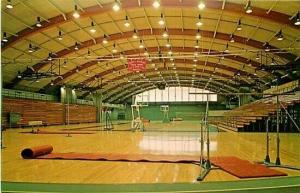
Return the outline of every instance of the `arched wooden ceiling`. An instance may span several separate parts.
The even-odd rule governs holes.
[[[130,84],[126,83],[122,83],[116,84],[112,87],[108,89],[106,88],[104,93],[106,96],[102,99],[106,100],[110,100],[114,96],[118,97],[118,94],[122,95],[124,93],[132,93],[139,87],[143,88],[145,84],[146,85],[151,85],[155,88],[157,82],[161,82],[166,84],[168,86],[175,84],[180,85],[182,84],[191,86],[198,85],[204,86],[208,88],[214,88],[213,91],[219,91],[221,90],[227,92],[238,92],[237,86],[236,82],[227,80],[227,84],[225,79],[219,79],[216,81],[212,79],[210,80],[210,76],[206,77],[193,72],[194,71],[185,71],[179,70],[176,74],[172,73],[166,73],[158,78],[157,78],[157,74],[152,74],[144,77],[147,78],[136,77],[131,79]],[[156,81],[147,81],[150,79],[156,77]],[[182,83],[178,82],[177,77],[182,79]],[[191,81],[194,77],[197,81]]]
[[[300,34],[299,26],[294,25],[293,18],[300,8],[300,3],[296,1],[276,2],[270,2],[250,1],[253,12],[247,15],[244,8],[248,1],[232,1],[228,0],[218,1],[213,0],[205,1],[206,7],[202,11],[197,8],[198,0],[161,0],[161,6],[158,10],[152,7],[153,0],[121,1],[121,9],[117,12],[111,11],[114,1],[88,0],[67,0],[63,1],[55,0],[29,0],[25,1],[13,0],[14,9],[5,8],[6,2],[2,2],[2,31],[6,33],[8,42],[2,42],[2,62],[5,86],[9,88],[21,88],[30,84],[33,90],[47,90],[51,85],[51,81],[57,84],[68,84],[78,87],[82,85],[91,85],[100,77],[103,81],[104,92],[111,92],[112,82],[119,78],[111,72],[120,71],[124,77],[131,76],[125,67],[126,60],[119,60],[120,52],[125,56],[143,54],[144,50],[138,48],[141,38],[149,54],[154,57],[158,55],[159,49],[166,58],[159,61],[153,60],[148,63],[149,74],[154,68],[153,63],[162,71],[167,70],[161,66],[167,67],[174,62],[180,71],[189,71],[194,63],[191,57],[196,50],[198,53],[195,71],[227,78],[239,73],[242,81],[250,85],[258,81],[262,84],[273,79],[274,73],[260,70],[261,65],[268,65],[271,59],[282,65],[298,59],[300,54],[299,38]],[[37,82],[30,82],[16,78],[18,71],[26,71],[26,66],[31,66],[36,70],[42,72],[48,71],[51,67],[56,73],[60,72],[61,76],[53,79],[44,79]],[[160,36],[166,28],[172,48],[174,61],[168,61],[171,57],[166,54],[168,48],[163,47],[168,41]],[[193,48],[196,42],[195,37],[198,28],[195,23],[201,13],[203,25],[199,29],[202,36],[199,40],[199,49]],[[80,18],[76,19],[72,16],[75,3],[78,7],[80,12]],[[28,44],[38,46],[38,50],[32,53],[28,53]],[[274,36],[281,30],[285,40],[279,41]],[[157,25],[162,13],[166,24],[162,27]],[[265,52],[264,42],[270,43],[271,52]],[[130,27],[124,27],[125,16],[129,17]],[[36,17],[40,17],[42,26],[35,27]],[[138,32],[139,39],[131,39],[134,29]],[[109,43],[105,45],[101,44],[104,36],[108,36]],[[242,31],[237,31],[237,23],[240,19],[242,26]],[[117,45],[118,54],[112,53],[113,44]],[[92,21],[95,25],[96,33],[90,32]],[[63,40],[56,39],[60,30],[63,36]],[[227,43],[229,47],[229,53],[223,53]],[[49,63],[48,58],[49,53],[52,53],[53,60]],[[65,60],[68,67],[59,68]],[[234,43],[230,42],[231,34],[234,34]],[[79,44],[79,49],[75,50],[75,42]],[[257,53],[261,54],[260,59],[256,60]],[[124,86],[131,84],[123,80]],[[98,89],[95,85],[93,90]]]

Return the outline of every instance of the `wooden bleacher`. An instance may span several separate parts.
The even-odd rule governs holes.
[[[13,126],[18,127],[30,126],[34,122],[41,122],[45,125],[61,125],[67,123],[66,119],[67,105],[60,103],[51,102],[47,101],[35,100],[21,99],[3,98],[2,119],[2,126],[6,128],[11,127],[9,120],[10,113],[16,113],[20,114],[20,119],[16,125]],[[69,116],[70,124],[75,123],[83,123],[96,122],[96,107],[87,105],[76,105],[72,104],[69,108]]]
[[[43,125],[48,125],[63,124],[63,105],[60,103],[56,103],[44,101],[35,100],[19,99],[4,98],[3,101],[2,118],[3,122],[2,123],[4,127],[9,127],[9,115],[11,112],[18,113],[22,116],[17,124],[17,126],[28,126],[29,122],[34,121],[42,121]]]
[[[232,110],[225,113],[223,117],[217,121],[213,121],[215,122],[213,123],[219,125],[217,126],[226,130],[235,131],[235,132],[242,131],[244,127],[259,120],[261,120],[267,117],[276,113],[277,108],[276,101],[276,97],[268,97],[270,98],[266,98],[247,104],[246,104],[238,108]],[[300,102],[300,94],[299,92],[295,95],[285,95],[279,96],[279,100],[284,107],[286,108],[293,105],[298,102]],[[281,105],[280,108],[282,108]]]

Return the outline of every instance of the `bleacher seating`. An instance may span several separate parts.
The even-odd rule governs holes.
[[[237,131],[243,131],[243,128],[248,125],[262,119],[275,114],[277,109],[276,98],[277,97],[267,97],[248,104],[246,104],[230,111],[226,112],[222,118],[212,124],[218,124],[218,127],[222,128],[226,130]],[[285,108],[289,106],[293,105],[298,102],[300,102],[300,92],[299,92],[294,95],[283,95],[279,96],[279,100],[281,103],[280,109],[282,109],[282,106]]]
[[[2,119],[2,123],[4,127],[9,127],[9,113],[11,112],[18,113],[21,115],[21,119],[19,121],[17,125],[20,126],[28,126],[28,122],[33,121],[42,121],[44,125],[48,125],[63,124],[63,105],[60,103],[56,103],[44,101],[37,100],[17,99],[4,98],[3,100]]]
[[[31,122],[39,121],[43,123],[43,125],[58,125],[67,123],[66,113],[67,111],[67,105],[59,103],[37,100],[19,99],[5,98],[3,99],[2,118],[2,126],[6,128],[11,126],[9,120],[10,113],[16,113],[20,114],[20,119],[15,126],[30,126]],[[87,105],[75,105],[71,104],[69,108],[69,118],[70,124],[75,123],[79,123],[96,122],[96,107]]]

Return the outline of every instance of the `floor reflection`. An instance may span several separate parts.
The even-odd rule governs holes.
[[[143,135],[142,139],[139,144],[139,148],[150,153],[155,154],[200,154],[200,138],[199,133],[190,133],[192,132],[187,133],[181,132],[183,133],[174,133],[170,132],[162,133],[148,132]],[[214,138],[214,137],[210,139],[210,151],[216,151],[217,149],[217,142]],[[206,153],[207,146],[205,140],[204,150]]]

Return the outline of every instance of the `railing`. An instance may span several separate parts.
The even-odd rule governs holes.
[[[119,109],[125,109],[125,106],[121,104],[116,104],[102,103],[103,108],[104,107],[107,107]]]
[[[94,105],[94,102],[92,101],[80,99],[77,99],[76,102],[76,104],[81,104],[88,105],[92,105],[90,106]]]
[[[11,98],[24,99],[42,100],[45,101],[58,101],[58,98],[53,95],[44,94],[31,92],[25,91],[16,90],[8,89],[2,89],[2,96]],[[121,109],[125,109],[125,106],[121,104],[115,104],[103,103],[102,106],[107,107]],[[94,104],[94,102],[89,100],[77,99],[76,102],[76,104],[90,105],[93,106]]]
[[[57,101],[57,98],[55,96],[51,95],[44,94],[31,92],[25,91],[14,90],[8,89],[2,89],[2,95],[6,97],[13,98],[33,99],[38,100],[53,101]]]
[[[294,80],[296,81],[292,81],[278,86],[276,86],[264,91],[263,94],[267,94],[282,93],[286,93],[292,91],[298,87],[299,87],[299,80]]]

